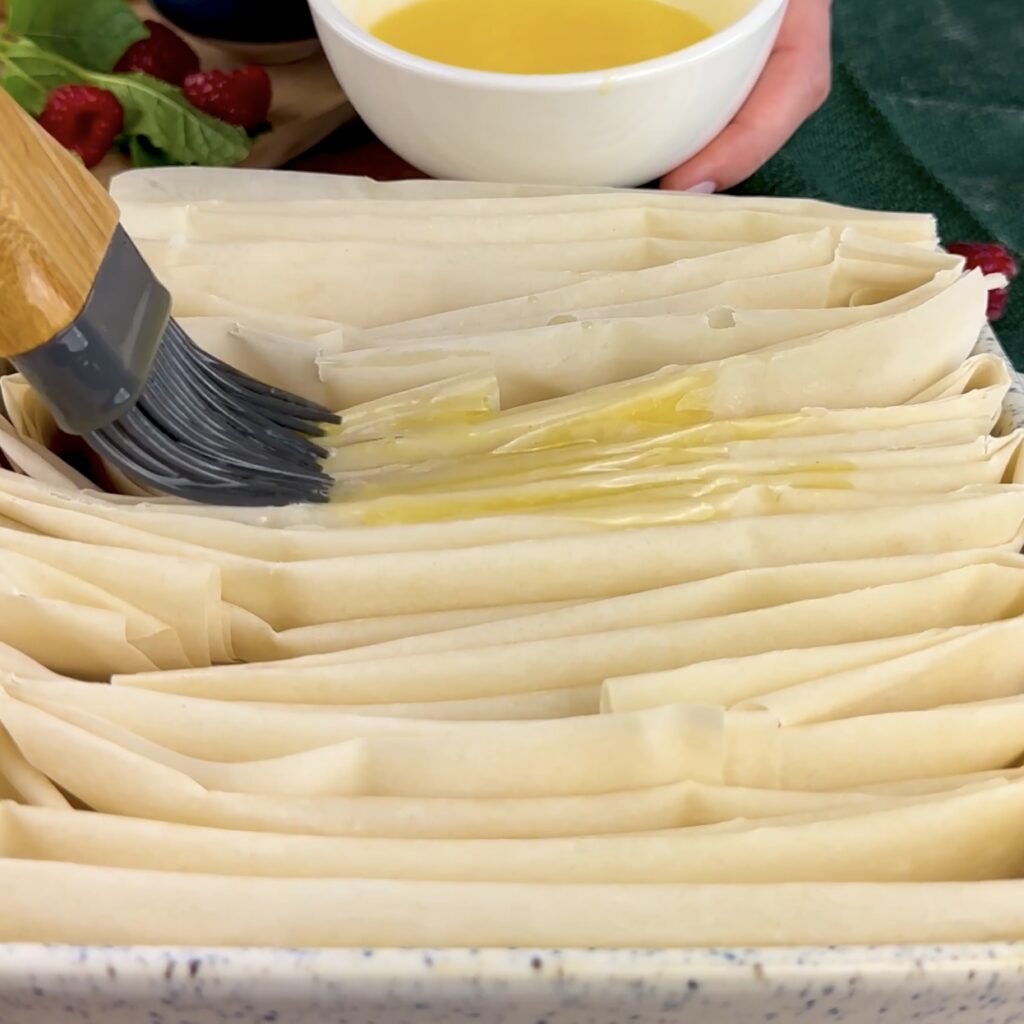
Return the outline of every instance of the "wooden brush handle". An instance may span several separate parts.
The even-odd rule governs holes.
[[[117,207],[76,156],[68,152],[31,120],[4,90],[0,88],[0,357],[20,356],[46,343],[75,320],[91,291],[95,276],[118,222]]]

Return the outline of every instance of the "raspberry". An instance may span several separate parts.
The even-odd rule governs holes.
[[[200,70],[200,59],[187,42],[162,23],[148,19],[144,23],[150,32],[148,37],[131,45],[115,66],[115,71],[122,73],[142,72],[179,87],[187,76]]]
[[[990,322],[994,322],[1002,318],[1005,312],[1008,303],[1009,293],[1008,287],[999,289],[991,290],[988,294],[987,310],[986,312],[987,318]]]
[[[1007,249],[1000,245],[991,243],[967,243],[951,243],[947,248],[949,252],[963,256],[969,269],[979,268],[986,274],[1001,274],[1009,280],[1016,276],[1018,269],[1016,262]]]
[[[948,251],[964,257],[967,269],[979,268],[986,274],[1000,274],[1010,281],[1018,274],[1018,266],[1011,253],[1001,245],[990,243],[954,243],[947,246]],[[990,321],[996,321],[1002,317],[1008,301],[1008,287],[989,291],[987,315]]]
[[[266,122],[268,117],[272,98],[272,84],[266,71],[258,65],[249,65],[241,69],[230,72],[215,70],[195,73],[186,78],[182,87],[186,97],[195,107],[226,122],[250,130]]]
[[[39,120],[42,127],[62,145],[80,156],[87,167],[93,167],[102,160],[123,128],[124,115],[122,106],[112,93],[95,87],[83,85],[66,85],[58,87],[51,92]]]

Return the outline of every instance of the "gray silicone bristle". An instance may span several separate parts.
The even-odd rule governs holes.
[[[250,378],[198,348],[169,316],[169,298],[124,232],[118,227],[82,312],[72,325],[48,343],[14,361],[68,433],[82,435],[89,446],[133,480],[157,491],[203,503],[242,505],[278,505],[329,500],[332,482],[319,465],[326,453],[311,439],[323,433],[321,424],[340,419],[318,405]]]

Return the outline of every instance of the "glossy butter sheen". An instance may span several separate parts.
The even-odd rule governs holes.
[[[554,74],[587,72],[637,63],[675,52],[709,37],[713,31],[692,13],[658,0],[417,0],[379,20],[370,30],[380,39],[398,48],[441,63],[475,70],[519,74]]]

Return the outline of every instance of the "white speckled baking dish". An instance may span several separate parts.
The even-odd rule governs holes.
[[[202,1024],[276,1022],[283,1024],[453,1024],[477,1020],[489,1024],[665,1024],[684,1020],[708,1024],[790,1024],[875,1024],[920,1022],[968,1024],[1007,1024],[1024,1021],[1024,943],[917,947],[635,950],[348,950],[127,948],[0,944],[0,1024],[55,1024],[66,1020],[110,1024]],[[1018,374],[1006,402],[1006,427],[1024,426],[1024,383]],[[991,330],[984,330],[976,349],[1008,359]]]
[[[1024,943],[981,946],[644,951],[458,950],[211,950],[13,946],[0,948],[0,1020],[5,1024],[53,1024],[62,1020],[102,1024],[209,1024],[276,1021],[282,1024],[451,1024],[470,1021],[501,1024],[660,1024],[688,1020],[709,1024],[750,1024],[766,1022],[813,1024],[929,1021],[979,1024],[1020,1020],[1024,1014]]]

